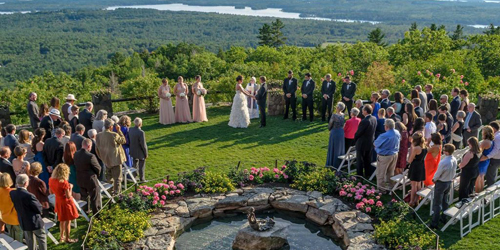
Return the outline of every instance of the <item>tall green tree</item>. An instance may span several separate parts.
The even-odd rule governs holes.
[[[276,21],[272,22],[271,25],[265,24],[259,29],[259,35],[257,36],[259,39],[259,45],[265,45],[271,47],[279,47],[282,45],[284,45],[287,39],[284,35],[281,30],[286,26],[284,24],[280,19],[276,19]]]
[[[260,28],[259,29],[259,34],[257,37],[260,41],[259,40],[259,45],[263,45],[272,46],[272,33],[271,26],[267,24],[265,24]]]
[[[500,35],[500,26],[495,27],[493,24],[490,24],[489,28],[485,31],[483,33],[487,35]]]
[[[455,41],[460,40],[464,38],[463,32],[463,28],[465,28],[459,24],[458,24],[455,30],[451,36],[450,37],[451,39]]]
[[[383,47],[386,47],[388,43],[384,42],[385,35],[380,28],[376,28],[376,29],[372,31],[368,34],[368,38],[369,42],[371,42]]]

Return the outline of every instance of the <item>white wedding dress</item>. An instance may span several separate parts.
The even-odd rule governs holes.
[[[232,106],[228,125],[231,127],[236,128],[247,128],[250,123],[249,111],[248,110],[246,97],[240,90],[236,90],[236,93],[234,97]]]

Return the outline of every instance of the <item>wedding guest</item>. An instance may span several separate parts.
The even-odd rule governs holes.
[[[160,99],[159,121],[160,124],[165,125],[171,124],[175,123],[175,117],[171,98],[170,87],[168,84],[168,80],[164,78],[163,80],[162,78],[162,85],[159,87],[158,92],[158,96]]]
[[[72,194],[75,199],[78,200],[80,199],[80,188],[77,183],[77,177],[75,164],[74,157],[75,152],[77,151],[75,143],[70,141],[65,146],[65,148],[63,156],[63,161],[69,168],[70,172],[68,180],[72,185],[72,190],[73,194]]]
[[[404,99],[403,94],[400,92],[395,92],[394,96],[395,100],[393,106],[394,109],[396,114],[398,114],[401,118],[405,112]]]
[[[461,110],[465,112],[468,112],[468,106],[470,102],[468,96],[469,95],[467,90],[466,89],[462,89],[461,91],[460,89],[460,95],[459,95],[462,100],[461,99],[461,104],[459,110]]]
[[[322,121],[326,121],[326,114],[328,111],[328,121],[329,121],[332,115],[332,110],[333,100],[336,89],[336,83],[331,78],[331,74],[327,74],[324,79],[320,79],[322,80],[321,95],[322,93],[321,106],[321,111]]]
[[[437,128],[433,121],[432,120],[432,114],[429,112],[428,111],[425,115],[425,119],[424,136],[426,143],[428,146],[431,141],[432,134],[436,133],[437,129]]]
[[[479,174],[479,166],[481,151],[478,141],[476,137],[470,137],[467,142],[469,147],[469,149],[460,162],[459,167],[461,169],[459,189],[459,201],[463,203],[464,199],[468,199],[470,195],[474,192],[474,185]]]
[[[0,120],[0,147],[3,147],[4,145],[4,136],[6,136],[6,133],[3,127],[2,128],[2,123]]]
[[[81,147],[82,143],[85,138],[83,135],[85,132],[85,128],[82,124],[78,124],[76,127],[76,132],[71,135],[70,140],[72,142],[76,145],[76,149],[77,151],[81,149]]]
[[[37,94],[35,92],[31,92],[28,97],[29,100],[27,106],[28,115],[30,120],[30,124],[33,129],[37,129],[38,128],[40,123],[39,110],[38,106],[36,103],[37,98]]]
[[[420,106],[422,109],[424,114],[425,113],[427,112],[428,99],[427,101],[427,95],[426,93],[422,91],[422,87],[419,85],[418,84],[415,88],[418,92],[418,97],[420,101]]]
[[[70,121],[69,116],[71,113],[71,107],[75,105],[74,104],[76,100],[74,95],[72,94],[68,94],[66,98],[66,102],[62,107],[62,111],[64,120],[69,122]]]
[[[409,134],[406,127],[402,122],[396,122],[395,126],[396,130],[400,133],[401,137],[401,139],[399,145],[398,159],[396,165],[395,174],[402,174],[407,164],[408,151],[409,139]]]
[[[54,109],[59,110],[60,108],[60,99],[56,97],[52,97],[50,101],[50,105],[51,105],[49,108],[49,113],[51,109]]]
[[[441,134],[439,133],[432,133],[430,141],[431,142],[428,148],[428,151],[425,157],[424,164],[425,162],[425,173],[426,177],[424,183],[425,186],[430,186],[435,184],[432,180],[436,171],[438,167],[439,162],[441,161],[442,143]]]
[[[481,115],[476,111],[475,110],[475,105],[474,103],[470,103],[467,107],[468,110],[465,119],[463,129],[463,134],[464,146],[468,138],[469,138],[473,136],[477,138],[479,135],[479,128],[480,128],[482,124]]]
[[[358,108],[352,108],[351,110],[350,119],[346,121],[344,128],[345,140],[345,150],[347,151],[351,146],[355,146],[355,142],[354,137],[355,139],[355,134],[361,121],[361,120],[358,116],[359,112],[360,112]]]
[[[138,174],[141,182],[146,182],[145,175],[145,162],[148,156],[148,150],[146,142],[145,132],[141,129],[142,125],[142,119],[138,117],[134,119],[134,127],[130,128],[129,132],[130,154],[133,160],[133,164],[136,169],[138,169]]]
[[[57,217],[60,224],[60,243],[66,242],[67,243],[73,243],[78,242],[78,239],[71,239],[70,235],[71,227],[71,221],[77,219],[79,216],[78,211],[74,202],[71,190],[73,185],[68,182],[70,174],[70,168],[66,164],[62,163],[57,165],[49,181],[50,192],[54,194],[56,198],[55,206],[54,210],[57,214]]]
[[[465,112],[460,110],[457,114],[457,119],[451,129],[451,141],[453,145],[454,145],[456,149],[460,148],[463,138],[463,128],[464,124]]]
[[[260,128],[262,128],[266,126],[266,117],[267,97],[267,87],[266,80],[267,80],[265,76],[261,76],[260,79],[260,84],[261,86],[255,97],[256,100],[259,107],[259,111],[261,119],[260,120]]]
[[[430,121],[433,121],[437,123],[437,114],[439,113],[438,110],[438,104],[436,100],[432,99],[429,101],[428,108],[429,108],[428,113],[431,113],[432,115],[432,120]]]
[[[419,91],[415,89],[413,89],[412,91],[411,89],[410,96],[410,100],[412,100],[416,98],[419,99]]]
[[[377,123],[375,134],[375,139],[377,139],[379,135],[380,135],[386,132],[385,125],[386,120],[385,115],[386,114],[385,109],[381,108],[378,110]]]
[[[61,142],[63,143],[63,147],[65,147],[68,142],[70,141],[71,134],[71,126],[69,124],[65,124],[68,122],[64,122],[64,124],[60,127],[62,128],[64,132],[64,136],[62,137]]]
[[[92,114],[93,107],[93,103],[91,102],[86,102],[85,107],[79,114],[79,123],[83,125],[85,129],[83,130],[86,131],[92,129],[92,125],[95,119],[94,114]],[[85,132],[83,136],[88,138],[86,133]]]
[[[434,96],[432,92],[433,86],[432,84],[428,84],[424,86],[427,98],[427,100],[430,104],[430,100],[433,100],[434,98]]]
[[[9,147],[11,152],[14,152],[14,149],[18,146],[20,145],[18,140],[15,135],[16,131],[16,126],[12,124],[9,124],[5,127],[6,131],[6,135],[3,141],[5,146]],[[12,156],[8,159],[11,161],[15,158],[15,155],[10,155]]]
[[[38,162],[33,162],[30,167],[29,184],[27,190],[35,196],[42,206],[43,210],[43,215],[48,215],[49,204],[49,200],[48,197],[49,193],[45,182],[39,178],[39,176],[42,172],[42,165]]]
[[[100,210],[102,206],[101,201],[101,190],[98,182],[98,177],[102,171],[101,166],[98,161],[96,156],[90,152],[93,144],[91,139],[85,139],[82,143],[81,149],[75,153],[74,158],[76,168],[77,172],[77,183],[80,187],[82,199],[86,201],[90,197],[90,206],[94,215]]]
[[[6,228],[8,232],[8,236],[20,242],[23,242],[23,231],[20,226],[17,212],[12,201],[10,197],[10,192],[15,189],[10,188],[13,186],[13,181],[8,173],[0,173],[0,200],[3,202],[0,202],[0,207],[1,221],[5,223]]]
[[[50,109],[49,114],[49,115],[44,117],[41,121],[40,126],[40,128],[44,128],[46,132],[45,136],[45,140],[50,138],[54,136],[55,130],[55,128],[59,127],[61,123],[61,118],[59,110],[52,108],[54,109]]]
[[[338,169],[340,162],[338,157],[341,155],[344,155],[345,151],[344,138],[345,135],[344,130],[344,123],[345,123],[343,110],[345,109],[345,103],[339,102],[336,106],[336,113],[332,115],[329,121],[329,128],[330,134],[327,155],[326,166],[332,166],[336,169]]]
[[[455,149],[452,144],[445,144],[444,147],[444,153],[445,157],[440,161],[436,172],[433,177],[432,181],[435,183],[434,190],[432,212],[433,210],[432,222],[431,220],[430,228],[434,229],[438,228],[439,221],[446,221],[446,215],[440,213],[443,211],[446,211],[449,206],[449,194],[451,190],[451,184],[455,176],[456,171],[457,167],[457,161],[453,155]]]
[[[385,121],[385,125],[384,125],[386,132],[382,133],[374,142],[375,149],[377,156],[377,166],[376,170],[377,186],[378,191],[383,193],[387,192],[383,190],[391,190],[392,182],[390,178],[394,175],[395,168],[397,163],[401,136],[397,130],[395,130],[395,125],[394,121],[389,119],[390,120]]]
[[[453,98],[450,104],[450,108],[449,111],[452,116],[452,117],[455,121],[456,118],[456,115],[459,110],[461,105],[460,96],[459,97],[460,90],[457,88],[453,88],[451,94]]]
[[[388,109],[387,107],[387,117],[388,119],[392,119],[395,122],[401,122],[402,120],[402,118],[397,114],[395,112],[393,107],[389,107]]]
[[[293,71],[289,69],[288,73],[288,77],[284,79],[283,88],[285,103],[286,106],[285,109],[284,119],[288,119],[290,106],[291,106],[292,112],[292,120],[295,121],[297,117],[296,116],[296,98],[295,94],[297,90],[298,83],[297,79],[293,77]]]
[[[445,134],[441,133],[443,137],[444,137],[446,142],[449,142],[451,137],[451,128],[453,125],[453,121],[454,121],[451,114],[446,110],[446,106],[442,106],[439,108],[438,121],[439,123],[439,114],[443,114],[446,115],[446,131],[447,133]],[[439,130],[441,128],[438,128],[438,129]],[[439,124],[437,125],[439,126]]]
[[[371,165],[371,157],[373,148],[373,144],[376,126],[376,118],[371,115],[372,111],[372,107],[368,104],[363,107],[363,113],[365,117],[360,123],[357,130],[355,134],[356,148],[357,170],[357,175],[362,176],[369,178],[373,172],[373,168]]]
[[[178,79],[178,83],[175,85],[174,90],[174,94],[176,95],[175,118],[176,123],[187,123],[192,122],[189,105],[188,98],[188,92],[189,90],[187,85],[183,81],[183,77],[179,75]]]
[[[129,116],[125,115],[121,116],[118,123],[120,126],[121,131],[123,135],[126,139],[126,143],[122,145],[125,155],[126,159],[125,163],[127,167],[132,167],[132,159],[130,155],[130,145],[129,132],[131,124],[131,119]]]
[[[34,158],[34,154],[31,148],[32,140],[33,136],[34,137],[32,133],[27,130],[21,130],[19,133],[19,146],[25,148],[27,152],[26,157],[25,155],[25,160],[31,163],[32,163]]]
[[[302,84],[301,90],[302,96],[302,120],[306,122],[307,116],[307,108],[309,111],[309,119],[312,123],[313,120],[314,114],[313,106],[314,102],[313,98],[313,94],[315,87],[315,83],[313,79],[312,80],[311,75],[310,73],[306,73],[305,75],[305,79]]]
[[[80,123],[79,120],[79,110],[78,106],[75,105],[70,107],[71,112],[68,116],[68,121],[71,127],[71,134],[76,132],[76,126]]]
[[[417,118],[418,118],[416,114],[415,115],[414,107],[412,103],[409,103],[405,104],[405,112],[402,117],[403,117],[403,125],[405,125],[410,136],[411,134],[412,136],[413,126],[414,124]]]
[[[257,93],[258,89],[259,91],[259,86],[255,77],[251,77],[250,81],[245,88],[245,90],[252,96],[247,96],[247,105],[249,113],[250,119],[260,118],[259,117],[259,107],[257,103],[257,100],[253,98]]]
[[[481,159],[483,161],[489,159],[490,159],[490,163],[488,166],[487,171],[485,176],[486,186],[490,186],[494,184],[496,180],[498,172],[498,169],[500,165],[500,123],[497,121],[493,121],[491,122],[490,122],[489,126],[491,126],[494,132],[494,144],[493,149],[490,153],[485,156],[482,156]]]
[[[112,115],[110,119],[116,124],[119,124],[120,118],[119,120],[118,116],[114,115],[113,116]],[[116,132],[115,128],[113,128],[113,132]]]
[[[363,101],[360,99],[358,99],[357,101],[356,99],[355,106],[360,112],[359,112],[357,117],[362,120],[364,117],[363,112],[362,114],[363,105]]]
[[[421,106],[421,100],[417,98],[413,98],[415,99],[412,99],[412,102],[415,108],[414,109],[417,116],[418,117],[424,118],[425,111],[424,110]]]
[[[386,89],[383,89],[381,93],[381,99],[380,104],[382,109],[383,108],[387,110],[391,105],[391,103],[389,99],[390,93],[390,91]]]
[[[447,109],[445,110],[450,110],[451,108],[449,102],[448,104],[448,99],[449,99],[448,95],[444,94],[442,96],[441,94],[440,101],[440,106],[441,106],[445,105]]]
[[[373,115],[377,120],[378,118],[378,112],[380,108],[381,107],[379,102],[377,101],[380,99],[380,95],[378,93],[374,92],[371,95],[370,102],[371,100],[371,104],[373,111]]]
[[[201,82],[201,77],[202,76],[198,75],[195,78],[195,82],[192,87],[193,99],[193,121],[196,122],[204,122],[208,121],[206,114],[206,112],[204,96],[206,94],[206,90]]]
[[[92,129],[86,133],[88,134],[90,140],[92,141],[92,146],[89,152],[96,156],[97,159],[101,168],[99,179],[100,181],[104,181],[106,180],[105,176],[106,168],[104,164],[97,154],[96,149],[96,139],[97,133],[95,129]]]
[[[351,77],[348,76],[344,77],[344,82],[341,89],[341,99],[347,107],[347,111],[349,114],[352,107],[353,101],[354,95],[355,97],[356,89],[357,85],[353,82],[351,82],[350,78]]]
[[[106,166],[106,176],[109,183],[113,183],[113,190],[114,194],[118,194],[121,192],[122,170],[122,165],[126,160],[122,145],[127,142],[118,124],[115,125],[111,119],[106,119],[104,125],[105,131],[97,134],[96,139],[96,151],[97,155],[103,162]],[[116,129],[116,133],[112,131],[114,125]]]
[[[46,140],[44,145],[43,146],[43,157],[45,160],[46,165],[47,163],[47,169],[48,173],[52,173],[53,168],[59,164],[63,162],[64,145],[61,141],[65,133],[63,129],[59,128],[57,128],[55,133],[55,137]]]
[[[484,188],[485,181],[485,177],[490,161],[486,156],[493,151],[495,145],[493,128],[489,125],[485,125],[482,130],[482,140],[480,143],[480,147],[482,151],[481,159],[478,166],[479,172],[478,178],[476,180],[475,187],[476,193],[480,193]],[[482,158],[486,158],[483,160]]]
[[[12,164],[8,159],[10,158],[11,152],[9,148],[4,146],[0,148],[0,172],[3,173],[7,173],[12,178],[10,179],[15,179],[16,177]]]
[[[416,119],[414,124],[413,127],[412,135],[416,133],[421,133],[423,137],[424,136],[425,124],[425,123],[424,119],[419,117],[419,118]],[[425,143],[425,138],[424,141]]]
[[[42,171],[39,175],[40,179],[45,182],[46,186],[48,186],[48,182],[50,175],[49,171],[48,171],[46,162],[44,158],[43,151],[44,146],[45,142],[44,137],[45,139],[45,129],[41,128],[38,128],[34,133],[34,137],[32,141],[32,150],[35,155],[34,157],[34,161],[40,163],[42,167]]]
[[[39,111],[38,116],[40,120],[40,121],[45,117],[49,115],[49,106],[47,104],[43,103],[44,104],[41,104]]]
[[[97,132],[98,133],[102,132],[104,129],[104,122],[108,117],[108,112],[105,110],[99,110],[96,115],[95,119],[92,125],[92,129],[95,129]]]
[[[414,133],[412,136],[412,142],[410,151],[411,153],[408,160],[410,166],[408,175],[410,179],[411,187],[410,196],[410,200],[409,205],[414,208],[418,203],[419,197],[417,193],[422,187],[422,183],[425,179],[425,165],[424,161],[427,153],[427,149],[425,146],[425,142],[422,133]]]
[[[21,228],[24,232],[24,236],[26,240],[26,245],[28,246],[28,250],[36,250],[38,245],[38,250],[47,250],[46,232],[44,227],[44,223],[42,217],[43,210],[42,206],[35,196],[27,191],[27,188],[29,184],[29,176],[22,174],[16,177],[16,183],[17,189],[10,191],[10,197],[18,214],[18,218]]]
[[[27,153],[26,149],[22,147],[18,146],[14,149],[14,153],[16,157],[12,162],[13,169],[16,175],[25,174],[29,175],[30,166],[29,162],[24,160],[25,157]]]

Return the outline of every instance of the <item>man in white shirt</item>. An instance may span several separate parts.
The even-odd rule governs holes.
[[[493,185],[495,182],[500,164],[500,124],[498,121],[494,121],[489,124],[493,129],[495,134],[494,135],[494,147],[490,154],[481,157],[481,161],[485,160],[490,159],[490,161],[485,178],[485,182],[487,187]]]
[[[425,114],[425,120],[426,124],[424,130],[424,137],[426,141],[427,144],[429,144],[431,140],[431,135],[436,132],[437,128],[433,121],[433,117],[431,113],[429,113],[429,112]]]
[[[446,216],[441,214],[442,211],[446,211],[449,205],[449,195],[451,188],[451,183],[454,179],[457,168],[457,163],[456,159],[452,155],[455,149],[454,145],[450,144],[446,144],[443,151],[445,156],[439,163],[438,168],[433,178],[433,182],[435,183],[432,209],[433,215],[430,227],[434,229],[438,228],[440,218],[445,219]]]

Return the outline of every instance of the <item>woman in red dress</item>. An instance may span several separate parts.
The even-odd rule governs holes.
[[[73,201],[72,192],[72,185],[68,182],[70,171],[69,166],[65,164],[59,164],[53,171],[52,176],[49,180],[49,184],[50,190],[56,197],[55,208],[60,224],[60,242],[74,243],[78,241],[78,239],[70,239],[70,231],[71,227],[70,222],[75,219],[79,217],[78,211]]]

